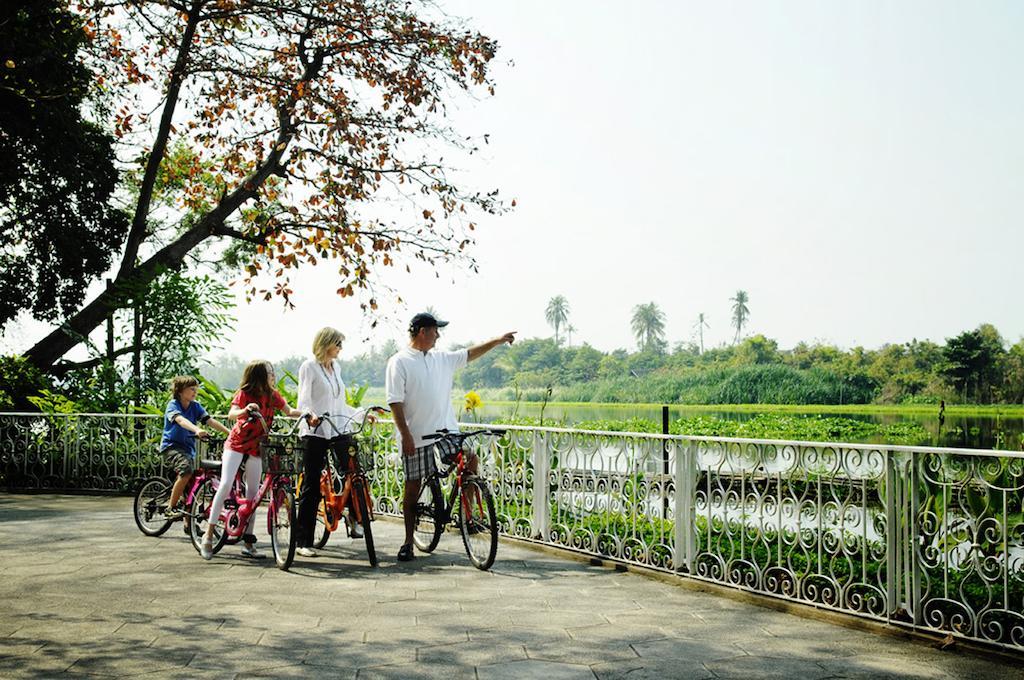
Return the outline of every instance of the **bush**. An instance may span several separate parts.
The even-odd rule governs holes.
[[[29,397],[37,396],[42,390],[52,389],[52,384],[47,376],[21,356],[12,355],[0,357],[0,410],[7,411],[38,411],[38,409],[28,401]]]

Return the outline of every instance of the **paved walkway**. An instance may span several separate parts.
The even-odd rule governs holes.
[[[0,494],[0,677],[135,676],[174,678],[276,677],[497,679],[726,678],[1024,678],[1017,664],[958,651],[942,653],[924,644],[807,619],[503,542],[491,573],[470,567],[455,533],[443,537],[438,552],[406,564],[393,561],[401,536],[398,524],[380,520],[374,525],[385,560],[378,570],[368,568],[360,542],[333,539],[322,558],[298,560],[290,573],[281,572],[268,561],[245,560],[231,545],[210,563],[202,562],[176,524],[163,538],[146,538],[134,528],[129,499]]]

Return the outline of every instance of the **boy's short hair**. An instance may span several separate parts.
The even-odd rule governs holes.
[[[174,399],[178,399],[182,391],[187,388],[199,385],[198,380],[192,376],[175,376],[170,383],[171,392]]]

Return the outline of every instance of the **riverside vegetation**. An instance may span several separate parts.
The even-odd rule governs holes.
[[[586,404],[666,404],[692,411],[695,404],[718,411],[753,410],[741,418],[716,413],[688,414],[675,420],[679,432],[701,435],[834,441],[882,441],[894,444],[933,444],[1020,449],[1021,411],[1005,406],[1024,402],[1024,340],[1010,346],[993,326],[986,324],[939,343],[917,340],[870,350],[858,347],[845,351],[830,345],[800,343],[791,350],[780,350],[776,341],[757,334],[737,344],[701,351],[698,345],[678,343],[670,352],[658,342],[634,354],[621,349],[606,353],[584,344],[574,347],[553,339],[526,339],[490,353],[463,369],[456,378],[459,389],[477,391],[486,402],[505,401],[512,405],[502,413],[484,413],[487,418],[520,414],[544,420],[543,406],[563,402],[563,415],[575,403],[582,412],[544,423],[612,430],[661,431],[660,418],[654,416],[643,422],[627,417],[583,415]],[[99,367],[93,376],[70,373],[63,382],[44,377],[17,358],[0,360],[0,405],[43,410],[118,411],[131,401],[139,411],[164,400],[156,378],[143,371],[148,384],[132,387],[130,374],[122,378],[116,407],[102,389],[111,367]],[[198,372],[205,376],[204,404],[215,406],[238,382],[245,359],[221,356],[215,363],[189,368],[173,361],[175,372]],[[385,362],[398,346],[393,341],[340,364],[349,385],[368,386],[373,397],[382,385]],[[941,401],[962,421],[951,422],[945,433],[929,437],[924,428],[936,417]],[[297,356],[275,362],[281,375],[295,371],[302,358]],[[806,409],[813,413],[800,415],[789,410]],[[951,439],[946,435],[959,432],[965,436]],[[894,413],[894,418],[879,418],[882,413]]]

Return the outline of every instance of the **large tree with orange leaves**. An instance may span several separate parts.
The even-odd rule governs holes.
[[[123,244],[113,286],[88,302],[25,355],[39,367],[49,367],[106,319],[123,289],[143,285],[168,268],[178,268],[214,242],[224,244],[251,296],[280,297],[288,304],[291,272],[301,266],[333,259],[339,275],[338,294],[359,295],[365,308],[376,308],[375,285],[380,269],[416,259],[435,265],[468,256],[474,214],[505,210],[495,191],[483,194],[461,187],[442,158],[452,148],[471,153],[474,144],[446,124],[446,103],[459,93],[494,92],[487,70],[497,48],[494,41],[462,26],[428,2],[374,0],[94,0],[79,7],[90,42],[90,62],[110,109],[113,131],[135,158],[131,226]],[[156,222],[153,215],[160,200],[175,202],[177,218]]]

